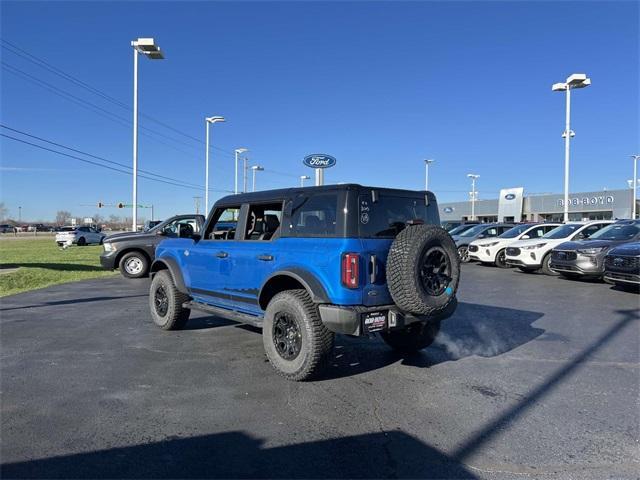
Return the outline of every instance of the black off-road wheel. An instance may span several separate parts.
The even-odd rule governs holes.
[[[122,275],[127,278],[139,278],[147,276],[149,265],[149,261],[145,255],[136,251],[129,252],[122,256],[119,262],[119,269]]]
[[[430,346],[439,332],[441,322],[438,320],[434,321],[429,321],[425,323],[422,322],[414,323],[403,329],[389,331],[380,333],[382,338],[391,348],[400,353],[407,354],[416,352]]]
[[[509,266],[506,262],[506,249],[501,249],[501,250],[497,252],[495,259],[495,265],[499,268],[509,268]]]
[[[284,291],[275,295],[269,303],[266,310],[263,325],[263,342],[266,355],[272,365],[278,373],[289,380],[298,381],[308,380],[318,376],[326,365],[333,349],[335,335],[322,324],[317,308],[306,291],[301,289]]]
[[[460,262],[454,241],[444,229],[433,225],[416,225],[405,228],[395,239],[390,249],[387,261],[387,282],[390,293],[395,303],[401,310],[417,315],[433,316],[444,311],[454,299],[457,291],[460,271]]]
[[[170,273],[166,270],[162,270],[153,276],[154,277],[151,283],[149,297],[149,304],[152,318],[154,323],[163,330],[177,330],[183,328],[189,319],[190,309],[183,307],[183,304],[189,300],[189,296],[180,292],[176,288]]]

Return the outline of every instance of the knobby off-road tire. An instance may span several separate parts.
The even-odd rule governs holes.
[[[272,365],[280,375],[290,380],[297,381],[307,380],[317,376],[327,364],[333,349],[335,335],[322,324],[317,307],[304,289],[284,291],[278,294],[269,302],[265,314],[263,325],[263,343],[266,355]]]
[[[152,319],[157,326],[164,330],[177,330],[183,328],[189,319],[190,309],[184,308],[183,304],[189,300],[189,296],[178,291],[176,288],[170,273],[166,270],[160,270],[154,277],[150,285],[149,303]]]
[[[418,315],[433,316],[444,311],[455,297],[459,283],[460,263],[455,243],[445,230],[433,225],[416,225],[405,228],[395,239],[391,246],[387,261],[387,282],[390,293],[395,303],[401,310]]]
[[[144,254],[136,251],[132,251],[122,256],[119,263],[119,269],[122,275],[127,278],[139,278],[147,276],[149,266],[149,262]]]

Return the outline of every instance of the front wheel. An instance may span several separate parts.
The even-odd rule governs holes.
[[[280,375],[290,380],[299,381],[310,379],[320,373],[328,361],[333,348],[335,335],[324,326],[319,316],[317,308],[306,291],[301,289],[285,291],[278,294],[269,302],[265,314],[263,326],[263,343],[266,355],[272,365]]]
[[[130,252],[122,256],[119,263],[119,268],[122,275],[127,278],[140,278],[147,275],[149,261],[148,263],[146,256],[139,252],[135,251],[134,252]]]
[[[380,333],[382,338],[392,349],[405,354],[416,352],[427,347],[432,344],[440,329],[440,321],[430,321],[425,323],[420,322],[414,323],[403,329]]]
[[[541,270],[544,274],[552,276],[558,275],[556,272],[551,269],[550,264],[551,257],[551,253],[549,253],[543,258],[542,263]]]
[[[85,246],[86,244],[86,239],[83,237],[81,237],[77,242],[77,246]]]
[[[509,266],[506,262],[506,251],[507,250],[503,249],[499,251],[498,251],[496,255],[495,262],[494,262],[497,267],[502,268],[508,268]]]
[[[458,254],[459,258],[462,263],[467,263],[470,261],[468,247],[466,246],[460,246],[462,247],[458,247]]]
[[[189,299],[188,295],[184,294],[177,290],[170,273],[166,270],[160,270],[154,277],[150,287],[149,304],[152,318],[154,323],[163,330],[177,330],[183,328],[189,319],[190,309],[182,307]]]

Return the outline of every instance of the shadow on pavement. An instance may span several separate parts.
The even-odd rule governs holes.
[[[448,478],[476,478],[472,473],[440,451],[401,431],[388,431],[262,449],[262,441],[241,432],[230,432],[187,438],[172,438],[159,442],[1,465],[0,476],[4,478]]]
[[[127,298],[146,297],[149,295],[145,294],[141,294],[139,295],[111,296],[103,296],[83,298],[77,298],[64,300],[45,302],[39,304],[29,305],[25,305],[17,307],[2,308],[0,311],[5,311],[27,309],[33,308],[66,305],[97,302],[123,299]]]
[[[64,271],[104,271],[103,267],[97,266],[80,264],[70,263],[41,263],[24,262],[20,263],[3,264],[1,268],[17,268],[21,267],[38,268],[53,270]]]

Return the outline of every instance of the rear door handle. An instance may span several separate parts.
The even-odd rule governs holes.
[[[221,251],[216,254],[216,256],[219,258],[227,258],[229,253]]]
[[[257,258],[262,261],[273,261],[274,257],[271,255],[259,255]]]

